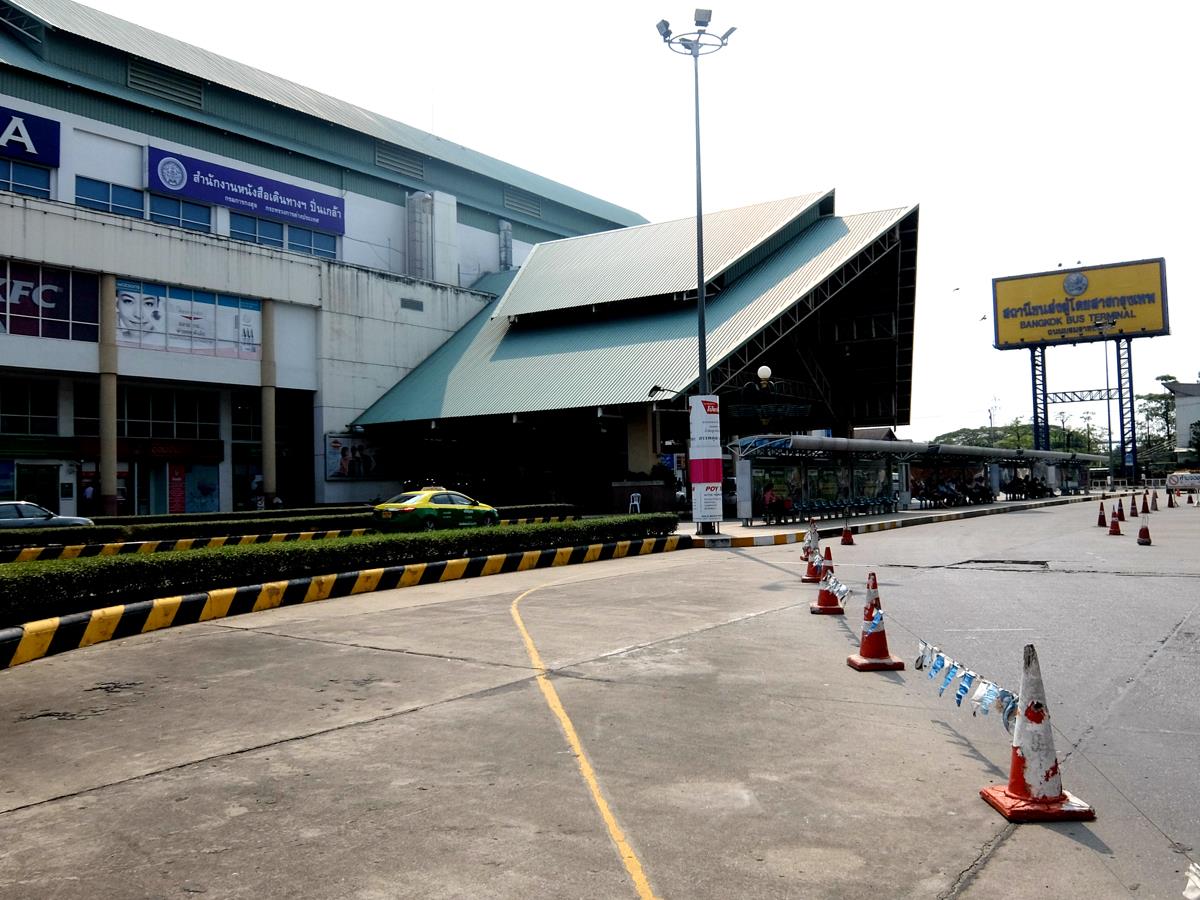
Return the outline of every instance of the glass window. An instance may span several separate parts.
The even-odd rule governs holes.
[[[140,218],[144,217],[144,193],[140,190],[126,187],[82,176],[76,176],[76,203],[85,207],[127,216]]]
[[[0,392],[0,433],[26,435],[58,435],[58,387],[55,381],[15,379],[4,383],[4,390]]]
[[[26,195],[49,199],[50,195],[50,169],[32,164],[0,160],[0,189]]]
[[[237,213],[230,213],[230,236],[235,239],[281,248],[284,246],[284,228],[282,224]]]
[[[204,232],[211,232],[211,207],[184,200],[152,194],[149,199],[150,209],[150,219],[155,222]]]
[[[288,246],[291,250],[325,258],[336,258],[336,238],[332,235],[294,226],[288,226]]]

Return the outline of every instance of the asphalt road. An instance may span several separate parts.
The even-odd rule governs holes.
[[[817,588],[802,584],[799,546],[689,551],[383,592],[180,628],[93,647],[0,672],[0,898],[312,897],[316,898],[749,897],[1177,898],[1200,839],[1200,509],[1165,510],[1151,517],[1153,547],[1136,546],[1132,521],[1120,539],[1097,527],[1091,503],[862,535],[853,548],[831,543],[838,577],[855,588],[877,571],[892,650],[911,661],[905,673],[857,674],[843,663],[859,639],[853,598],[847,620],[807,614]],[[911,666],[917,638],[932,641],[979,673],[1016,690],[1023,644],[1038,646],[1066,787],[1098,809],[1095,823],[1011,827],[978,798],[978,788],[1008,779],[1009,737],[993,717],[973,717]]]

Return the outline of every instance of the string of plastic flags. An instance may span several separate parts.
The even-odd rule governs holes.
[[[941,652],[940,648],[920,639],[917,658],[914,663],[915,670],[927,670],[929,679],[936,679],[940,674],[941,678],[937,694],[942,697],[955,681],[959,683],[953,694],[956,705],[961,707],[964,699],[971,693],[970,702],[973,716],[993,712],[998,714],[1005,729],[1011,733],[1019,703],[1019,695],[1003,688],[995,682],[980,677],[976,672]]]

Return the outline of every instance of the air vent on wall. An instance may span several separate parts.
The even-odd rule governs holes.
[[[146,60],[130,58],[128,68],[128,86],[155,96],[197,109],[203,109],[203,84],[199,79]]]
[[[541,218],[542,212],[539,199],[532,195],[516,189],[505,187],[504,192],[504,206],[509,209],[529,216]]]
[[[375,150],[375,161],[378,166],[404,175],[423,180],[425,176],[423,160],[417,156],[401,148],[378,141]]]

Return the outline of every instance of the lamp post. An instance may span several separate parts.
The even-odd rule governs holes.
[[[1097,320],[1093,325],[1104,339],[1102,342],[1104,349],[1105,373],[1105,400],[1107,423],[1107,440],[1106,444],[1107,458],[1107,465],[1109,472],[1109,486],[1113,484],[1114,470],[1112,456],[1111,409],[1111,402],[1107,348],[1107,331],[1116,325],[1116,318]]]
[[[719,36],[708,33],[712,10],[695,9],[695,30],[674,36],[666,19],[657,22],[657,31],[664,42],[672,51],[693,57],[694,69],[695,144],[696,172],[696,242],[698,353],[698,398],[694,399],[690,426],[693,451],[712,442],[698,434],[703,418],[698,404],[707,399],[704,409],[717,409],[714,397],[709,399],[710,387],[706,348],[705,289],[703,237],[699,81],[698,58],[724,48],[736,28],[732,27]],[[705,485],[716,484],[716,521],[720,520],[721,490],[719,436],[715,464],[717,471],[713,473],[714,461],[711,457],[697,458],[694,452],[689,457],[689,466],[692,471],[693,499],[693,516],[708,519],[699,522],[699,533],[708,534],[716,533],[710,503],[707,512],[701,512],[700,498],[696,496],[696,482]]]

